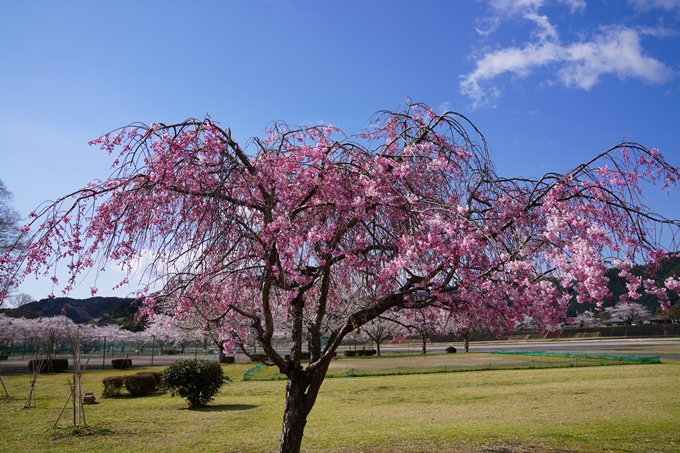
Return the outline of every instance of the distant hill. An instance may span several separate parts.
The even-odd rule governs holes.
[[[135,326],[135,319],[140,303],[130,298],[108,297],[93,297],[85,299],[76,299],[64,297],[50,299],[43,299],[25,304],[17,308],[0,309],[0,313],[16,318],[21,317],[32,319],[40,317],[51,317],[60,315],[64,309],[65,315],[76,323],[85,324],[93,322],[99,325],[115,323],[129,330],[142,330],[142,326]]]

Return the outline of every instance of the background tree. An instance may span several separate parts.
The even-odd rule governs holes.
[[[436,335],[446,334],[453,330],[452,319],[451,312],[440,307],[431,305],[416,308],[405,313],[399,313],[399,316],[390,318],[392,321],[401,325],[408,331],[417,333],[421,340],[421,354],[427,354],[427,345],[430,341],[430,338]]]
[[[0,314],[0,355],[5,355],[6,350],[13,344],[19,333],[19,329],[18,322],[13,318],[8,317],[4,314]]]
[[[6,303],[8,307],[18,308],[24,305],[33,301],[33,299],[30,295],[23,293],[16,293],[6,298]]]
[[[657,150],[624,142],[563,174],[549,173],[538,179],[497,176],[481,134],[461,116],[450,112],[440,115],[423,105],[409,104],[395,112],[379,112],[368,130],[351,137],[330,126],[295,128],[279,123],[273,124],[266,139],[252,139],[253,150],[247,153],[232,137],[230,129],[221,129],[209,119],[172,124],[132,125],[91,142],[115,155],[116,174],[36,210],[25,233],[29,246],[14,258],[0,258],[0,279],[14,284],[28,274],[53,276],[57,261],[67,260],[66,293],[84,271],[113,261],[132,272],[143,257],[150,258],[138,296],[144,297],[147,309],[181,314],[192,310],[217,323],[227,348],[242,340],[256,340],[287,380],[280,452],[299,452],[305,426],[334,353],[345,336],[389,310],[409,311],[432,307],[499,320],[506,329],[528,314],[542,325],[553,325],[562,318],[573,291],[579,303],[600,303],[609,296],[606,273],[609,264],[621,269],[637,260],[656,262],[665,256],[658,244],[676,245],[660,233],[677,233],[679,222],[667,220],[648,209],[639,195],[643,183],[676,184],[680,174]],[[663,299],[667,289],[678,291],[680,285],[640,282],[625,274],[636,291],[653,292]],[[284,337],[292,341],[289,359],[274,349],[273,340]],[[304,343],[310,353],[309,363],[300,363]],[[352,291],[358,295],[350,304],[345,296]]]
[[[20,235],[20,229],[19,224],[21,217],[17,211],[11,207],[12,194],[6,187],[3,181],[0,179],[0,256],[4,255],[10,258],[14,258],[21,248],[21,244],[17,242]],[[0,286],[6,286],[10,282],[0,280]],[[0,292],[0,302],[3,300],[2,295]]]
[[[655,314],[656,315],[664,318],[675,324],[676,323],[680,322],[680,304],[676,303],[668,308],[669,309],[663,310],[659,309]]]
[[[579,314],[573,318],[573,325],[580,328],[586,328],[599,326],[600,324],[599,320],[595,313],[589,310]]]
[[[462,336],[464,344],[464,351],[468,354],[471,337],[476,333],[485,333],[494,332],[499,336],[507,332],[507,322],[504,318],[478,316],[476,312],[469,312],[460,309],[455,311],[451,311],[451,326],[453,334]]]
[[[404,327],[392,319],[396,315],[392,314],[393,315],[380,316],[363,325],[361,329],[376,345],[377,355],[381,356],[381,343],[396,336],[401,334],[407,330]]]
[[[619,302],[615,307],[606,307],[605,312],[612,318],[617,318],[623,321],[625,324],[630,325],[636,324],[649,319],[652,315],[651,311],[641,304],[633,302]]]

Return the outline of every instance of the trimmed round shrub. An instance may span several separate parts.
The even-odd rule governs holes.
[[[219,363],[205,360],[196,359],[180,360],[170,365],[162,372],[160,389],[170,392],[171,396],[179,396],[185,398],[191,408],[203,406],[212,401],[220,389],[227,379]]]
[[[113,370],[114,369],[127,369],[131,368],[131,359],[113,359],[111,362]]]
[[[269,359],[269,357],[265,354],[250,354],[250,358],[252,362],[260,362],[264,363],[268,361]]]
[[[65,371],[68,369],[68,359],[45,359],[43,360],[30,360],[28,363],[28,368],[29,372],[33,372],[36,368],[40,367],[39,373],[57,373]]]
[[[124,386],[131,396],[136,397],[149,395],[157,389],[158,381],[156,377],[151,373],[137,373],[137,374],[124,377]]]
[[[119,396],[123,387],[125,378],[122,376],[113,376],[104,378],[102,382],[104,387],[102,395],[104,397],[114,397]]]
[[[456,347],[450,346],[446,348],[446,352],[449,353],[456,353],[457,351]]]
[[[156,391],[161,383],[161,372],[139,372],[133,375],[123,376],[112,376],[104,378],[102,382],[104,386],[102,397],[114,397],[121,396],[123,387],[133,397],[146,396]]]

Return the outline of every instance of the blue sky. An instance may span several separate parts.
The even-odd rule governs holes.
[[[397,108],[408,97],[441,111],[454,110],[467,115],[486,137],[499,173],[508,176],[538,176],[548,171],[563,172],[624,139],[658,148],[674,165],[680,165],[680,0],[595,0],[361,1],[119,1],[114,2],[70,1],[0,2],[0,178],[14,194],[14,207],[24,215],[41,203],[78,189],[94,178],[105,178],[110,172],[110,157],[86,142],[129,122],[172,122],[208,114],[223,126],[229,126],[238,142],[260,134],[271,120],[281,120],[297,125],[332,123],[350,134],[364,128],[375,110]],[[680,218],[678,194],[670,198],[653,191],[647,201],[670,217]],[[50,283],[30,279],[19,290],[40,299],[52,291]],[[124,295],[129,289],[108,292],[112,271],[98,283],[101,295]],[[70,294],[74,297],[89,297],[90,280]]]

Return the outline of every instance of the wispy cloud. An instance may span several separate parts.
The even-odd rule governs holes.
[[[635,7],[641,10],[646,10],[654,8],[660,8],[668,11],[676,9],[680,11],[680,0],[629,0],[629,2]]]
[[[640,42],[641,35],[660,35],[651,29],[607,26],[596,29],[591,39],[570,43],[561,42],[556,28],[546,16],[538,13],[539,8],[544,5],[545,0],[492,0],[491,5],[494,10],[532,22],[536,27],[531,41],[521,45],[486,52],[476,59],[476,67],[471,73],[461,76],[460,88],[462,93],[470,97],[474,107],[492,106],[500,95],[500,90],[492,84],[492,80],[504,74],[511,74],[517,77],[525,77],[537,69],[544,67],[551,69],[554,78],[549,83],[557,82],[569,87],[576,87],[587,90],[599,82],[604,75],[613,75],[621,79],[634,78],[650,83],[661,83],[673,77],[672,71],[661,62],[645,54]],[[583,9],[586,4],[580,0],[562,0],[573,12]]]

